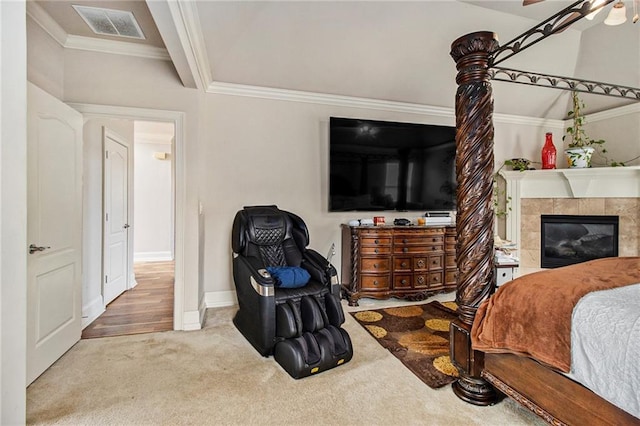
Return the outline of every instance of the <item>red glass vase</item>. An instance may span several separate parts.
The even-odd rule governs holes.
[[[545,143],[543,147],[541,152],[542,158],[542,169],[556,169],[556,157],[557,153],[556,148],[553,143],[552,137],[552,133],[548,132],[546,135]]]

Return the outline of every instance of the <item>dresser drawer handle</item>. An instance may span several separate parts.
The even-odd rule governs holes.
[[[407,268],[407,263],[406,262],[402,262],[401,265],[401,267],[405,268],[406,266]]]
[[[377,239],[375,239],[374,242],[375,244],[379,244],[379,240]]]
[[[432,263],[432,265],[437,265],[438,263],[438,261],[437,260],[433,260]]]
[[[419,284],[424,284],[425,280],[426,279],[422,276],[418,277],[418,280],[417,280]]]
[[[433,238],[432,241],[432,242],[436,242],[439,240],[437,238]]]
[[[377,264],[373,264],[373,268],[375,269],[379,267],[378,266]]]
[[[433,276],[432,278],[432,282],[437,282],[438,280],[438,276]]]
[[[432,251],[436,251],[437,249],[434,245],[432,248]]]
[[[401,250],[405,253],[406,253],[410,250],[406,247],[405,247]]]
[[[407,284],[407,280],[403,279],[402,281],[401,279],[401,283],[404,285],[405,285]]]
[[[420,268],[424,268],[425,264],[425,261],[422,259],[420,259],[417,263],[418,267]]]
[[[378,285],[378,281],[376,280],[374,280],[373,285],[376,286]]]
[[[375,250],[374,248],[374,252],[376,253],[379,253],[379,251],[377,247]]]
[[[407,239],[403,239],[402,242],[406,244],[408,241]]]

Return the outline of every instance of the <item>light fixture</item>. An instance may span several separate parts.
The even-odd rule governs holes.
[[[612,26],[619,25],[627,21],[626,14],[626,9],[624,3],[620,0],[612,8],[604,22],[604,24]]]
[[[589,20],[593,20],[594,18],[603,8],[600,8],[592,12],[585,16],[585,18]],[[593,0],[592,6],[591,7],[592,9],[597,7],[601,5],[606,1],[604,0]]]

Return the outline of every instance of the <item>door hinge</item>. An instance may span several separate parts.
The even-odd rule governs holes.
[[[108,213],[105,213],[105,221],[108,221],[109,220],[109,216]]]
[[[107,159],[109,158],[109,151],[105,151],[106,160]]]
[[[108,275],[105,275],[105,283],[108,283]]]

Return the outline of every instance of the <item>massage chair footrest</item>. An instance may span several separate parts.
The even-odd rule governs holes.
[[[312,333],[306,332],[301,336],[283,340],[277,343],[274,350],[274,358],[292,378],[299,379],[339,366],[351,360],[353,353],[351,341],[348,334],[341,328],[329,326]]]

